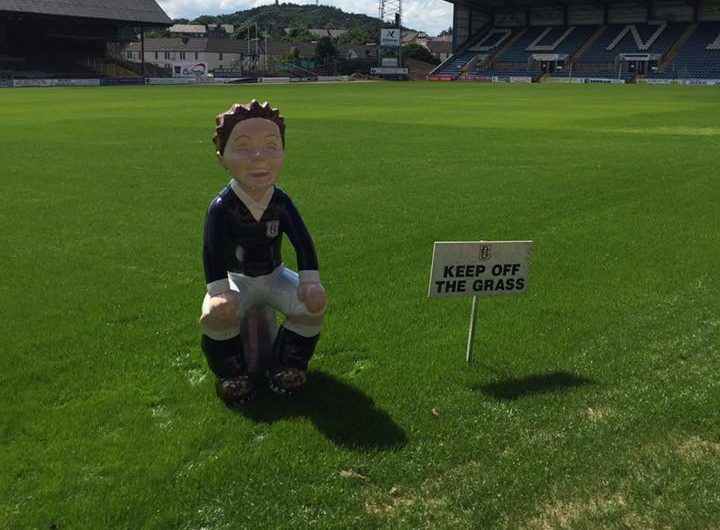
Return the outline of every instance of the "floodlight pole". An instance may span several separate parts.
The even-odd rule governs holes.
[[[146,83],[146,78],[145,55],[145,38],[144,27],[141,23],[140,29],[141,41],[141,74],[143,78],[143,83]]]
[[[477,321],[478,311],[478,296],[473,296],[473,300],[472,305],[468,338],[466,353],[466,361],[469,365],[472,360],[473,350],[475,335]]]
[[[389,27],[396,27],[401,37],[402,31],[402,0],[379,0],[379,15],[382,28]],[[400,43],[397,52],[397,66],[402,67],[402,41],[400,38]],[[381,67],[384,48],[381,41],[378,47],[378,66]]]

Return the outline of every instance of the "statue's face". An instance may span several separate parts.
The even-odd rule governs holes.
[[[219,154],[221,163],[232,175],[242,189],[251,196],[260,197],[272,186],[279,176],[284,162],[284,152],[281,135],[278,126],[270,120],[262,118],[252,118],[240,122],[235,125],[225,146],[223,154]]]

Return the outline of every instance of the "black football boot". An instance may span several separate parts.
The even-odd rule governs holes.
[[[273,346],[271,364],[269,372],[269,386],[272,391],[279,394],[289,394],[305,385],[307,378],[306,372],[308,363],[312,356],[319,338],[319,334],[312,337],[305,337],[287,329],[283,325],[279,329]]]
[[[247,365],[245,361],[242,341],[240,334],[228,340],[217,341],[203,334],[201,343],[202,349],[205,354],[209,367],[217,377],[216,388],[217,395],[223,400],[228,407],[235,408],[251,400],[255,394],[254,385],[248,374]]]

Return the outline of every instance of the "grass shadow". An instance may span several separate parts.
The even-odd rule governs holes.
[[[272,423],[278,420],[293,417],[308,417],[327,438],[336,444],[350,449],[371,450],[389,450],[402,448],[407,442],[407,435],[390,417],[387,413],[376,407],[372,399],[353,387],[323,372],[311,371],[308,375],[308,386],[292,396],[277,396],[264,387],[260,387],[256,400],[237,411],[255,422]]]
[[[591,379],[564,371],[551,372],[553,373],[532,375],[521,378],[510,377],[497,382],[483,385],[476,385],[471,389],[476,392],[481,392],[499,400],[513,400],[530,395],[564,391],[594,383]]]

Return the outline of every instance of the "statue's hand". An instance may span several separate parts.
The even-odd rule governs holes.
[[[299,300],[304,303],[311,313],[316,313],[320,311],[325,307],[327,300],[327,296],[324,288],[320,282],[306,282],[300,284],[297,294]]]
[[[202,315],[199,322],[211,329],[218,330],[222,330],[234,327],[239,325],[240,300],[238,294],[233,291],[227,291],[210,298],[208,313]]]

